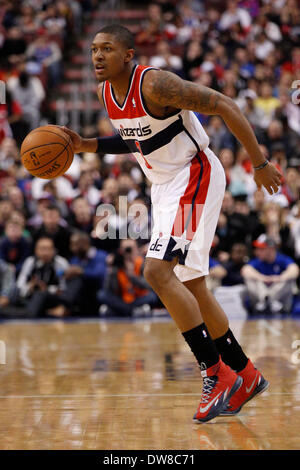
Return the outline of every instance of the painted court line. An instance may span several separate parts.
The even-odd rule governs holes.
[[[277,327],[273,324],[265,320],[259,320],[258,323],[259,327],[267,330],[272,334],[278,337],[282,335],[282,331],[280,327]]]
[[[192,393],[162,394],[164,393],[158,394],[113,394],[95,395],[90,394],[84,395],[20,395],[4,396],[0,396],[0,399],[18,399],[31,398],[31,399],[35,398],[39,399],[46,398],[50,399],[59,398],[67,399],[90,398],[109,398],[113,397],[118,398],[118,397],[123,398],[121,397],[130,398],[141,398],[146,397],[144,398],[159,397],[181,397],[194,396],[199,397],[201,394],[201,392],[197,393]],[[268,393],[268,395],[286,395],[299,396],[300,393],[284,392],[274,392],[272,393]]]

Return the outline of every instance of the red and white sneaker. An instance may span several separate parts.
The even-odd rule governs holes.
[[[201,370],[201,374],[203,378],[203,386],[201,398],[201,401],[193,418],[195,422],[206,422],[218,416],[227,406],[232,396],[241,386],[243,381],[242,377],[238,376],[235,372],[220,359],[218,363],[208,369]]]
[[[237,374],[243,378],[243,383],[237,393],[233,395],[228,404],[226,409],[221,412],[220,415],[225,416],[231,415],[236,415],[247,402],[253,398],[267,389],[270,384],[254,366],[252,362],[249,359],[246,367]]]

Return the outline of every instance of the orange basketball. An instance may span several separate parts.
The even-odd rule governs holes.
[[[72,140],[69,135],[62,131],[58,126],[52,125],[47,125],[35,129],[28,134],[24,140],[21,147],[21,161],[28,172],[37,177],[44,179],[52,179],[62,175],[67,171],[71,164],[74,156]]]

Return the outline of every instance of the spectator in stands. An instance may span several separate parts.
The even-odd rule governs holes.
[[[251,242],[252,238],[252,234],[256,228],[257,224],[256,216],[251,211],[247,201],[247,194],[238,194],[234,196],[235,203],[234,210],[230,217],[228,221],[229,231],[230,247],[233,243],[238,242],[246,243]]]
[[[157,43],[156,48],[156,55],[152,56],[149,63],[151,66],[171,71],[180,75],[182,74],[182,68],[183,66],[181,57],[177,55],[172,54],[170,44],[166,41],[162,40]]]
[[[9,220],[17,223],[22,227],[22,236],[31,242],[31,234],[29,230],[27,229],[26,224],[26,218],[23,212],[22,211],[14,210],[12,212]]]
[[[68,205],[75,195],[71,193],[69,198],[65,198],[60,195],[58,187],[57,180],[48,180],[43,186],[43,191],[38,198],[39,201],[47,199],[59,209],[61,214],[61,219],[60,221],[61,225],[67,225],[63,219],[69,215],[69,210]],[[65,179],[67,178],[63,178],[61,182],[63,186],[66,182],[66,189],[68,189],[68,183],[70,182]]]
[[[8,193],[7,195],[9,200],[12,202],[13,206],[13,210],[15,210],[19,211],[23,213],[26,218],[30,215],[30,211],[28,205],[28,201],[26,200],[22,191],[18,186],[12,186],[8,189]]]
[[[223,265],[218,261],[217,260],[210,257],[209,264],[209,276],[207,276],[206,281],[208,288],[212,291],[213,291],[222,284],[222,279],[226,276],[227,272]]]
[[[225,171],[226,183],[227,187],[231,182],[231,173],[233,168],[234,162],[234,155],[233,151],[229,148],[224,148],[220,151],[219,156],[219,158]]]
[[[263,129],[267,129],[275,115],[275,109],[281,105],[279,99],[273,96],[273,90],[271,84],[268,82],[263,82],[260,87],[259,94],[257,98],[255,99],[254,104],[258,111],[263,112],[262,119],[260,125]]]
[[[8,107],[6,103],[0,103],[0,144],[2,144],[3,140],[6,138],[12,137],[12,130],[10,126],[9,119],[8,111]],[[19,114],[21,111],[19,106],[19,108]]]
[[[93,229],[93,215],[92,208],[87,200],[83,197],[79,196],[73,202],[71,208],[71,212],[69,220],[69,224],[75,229],[86,232],[90,234]]]
[[[15,64],[19,63],[23,61],[25,57],[26,47],[26,41],[23,35],[22,29],[16,25],[15,25],[7,29],[7,34],[2,45],[0,49],[0,59],[7,61],[11,64]]]
[[[231,240],[230,235],[229,218],[225,212],[221,211],[218,221],[215,237],[215,242],[212,247],[212,251],[211,256],[217,258],[223,262],[227,260],[229,256],[229,252],[232,241]]]
[[[61,216],[58,207],[54,205],[50,205],[43,211],[42,216],[43,223],[39,228],[32,233],[34,243],[36,243],[40,238],[45,237],[51,238],[53,241],[58,254],[63,257],[68,259],[70,256],[70,230],[67,228],[62,226],[60,223]]]
[[[53,202],[57,202],[58,206],[62,200],[64,203],[71,203],[75,196],[75,191],[73,187],[74,183],[69,180],[67,176],[62,176],[62,177],[47,181],[39,178],[35,178],[31,180],[30,188],[31,190],[31,196],[34,201],[36,201],[42,197],[46,192],[52,198]]]
[[[293,207],[289,216],[289,225],[294,246],[295,258],[296,261],[300,268],[300,201],[298,201]]]
[[[16,272],[17,276],[25,260],[29,255],[31,250],[31,245],[28,239],[23,236],[23,225],[16,221],[8,220],[5,226],[5,235],[0,242],[0,258],[7,263],[12,265]]]
[[[27,258],[24,263],[17,280],[17,286],[19,294],[19,301],[23,302],[28,316],[34,318],[46,315],[47,311],[61,305],[62,301],[61,295],[65,288],[64,274],[69,266],[68,261],[64,258],[55,254],[55,247],[52,239],[44,237],[39,239],[36,244],[34,255]]]
[[[261,13],[257,18],[255,23],[251,31],[251,34],[256,35],[262,32],[265,32],[267,38],[271,41],[276,43],[282,40],[282,35],[279,26],[274,22],[270,20],[266,14]]]
[[[284,127],[282,122],[276,119],[275,119],[270,122],[266,134],[266,145],[270,155],[275,148],[275,146],[281,145],[281,148],[285,149],[288,160],[296,155],[297,155],[298,151],[297,144],[295,143],[299,141],[298,137],[296,141],[286,131],[285,133]]]
[[[91,232],[91,239],[92,245],[98,249],[111,253],[115,252],[119,249],[120,241],[118,232],[116,227],[113,228],[113,233],[111,233],[111,226],[114,222],[113,218],[115,217],[115,210],[114,205],[108,203],[104,203],[98,206],[96,212],[95,216],[93,218],[93,229]]]
[[[96,187],[94,178],[92,170],[87,170],[81,172],[75,192],[75,197],[83,196],[87,199],[91,206],[96,207],[100,200],[100,190]]]
[[[253,243],[256,250],[256,257],[253,259],[242,268],[242,275],[246,284],[254,313],[264,313],[268,312],[275,313],[289,313],[292,306],[295,282],[299,274],[299,268],[295,262],[290,258],[277,251],[277,245],[276,240],[263,234]]]
[[[119,252],[108,259],[110,264],[103,288],[98,294],[98,300],[101,305],[100,310],[100,314],[105,315],[132,316],[137,316],[150,313],[151,308],[157,301],[157,297],[150,288],[142,275],[144,259],[139,254],[136,241],[131,239],[121,240]]]
[[[203,61],[203,50],[200,41],[196,40],[191,40],[186,47],[185,53],[183,57],[183,70],[186,80],[193,80],[195,73],[195,69],[198,70],[200,66]]]
[[[48,33],[53,34],[62,35],[65,31],[67,23],[66,18],[61,14],[60,14],[56,4],[52,3],[53,4],[48,4],[45,11],[45,15],[43,21],[43,25],[47,31]]]
[[[272,145],[271,149],[271,153],[270,160],[279,170],[283,174],[285,174],[288,163],[287,159],[286,150],[284,146],[284,145],[279,142]]]
[[[222,279],[222,286],[230,286],[239,285],[244,283],[244,280],[241,271],[243,267],[247,262],[249,260],[248,256],[248,252],[246,244],[242,243],[234,243],[231,248],[229,260],[223,264],[226,271],[226,275]]]
[[[22,109],[22,117],[28,125],[28,131],[32,130],[39,126],[41,115],[40,111],[41,105],[46,95],[42,83],[38,77],[30,76],[23,66],[21,69],[19,76],[10,78],[7,83],[8,88],[12,95],[13,99],[19,103]]]
[[[257,189],[248,200],[251,211],[253,216],[257,221],[258,224],[265,204],[265,194],[262,190],[258,189]]]
[[[56,42],[50,40],[47,36],[44,31],[40,31],[39,35],[28,47],[26,51],[26,55],[28,60],[27,69],[34,71],[35,74],[41,74],[44,68],[46,69],[49,76],[49,81],[51,86],[56,86],[61,78],[61,67],[62,53],[60,48]]]
[[[210,148],[219,156],[221,149],[225,148],[225,144],[227,139],[228,133],[224,124],[222,120],[219,116],[213,116],[210,120],[206,132],[208,133],[210,140]]]
[[[275,114],[278,119],[282,121],[284,117],[286,119],[288,128],[300,135],[300,107],[295,105],[291,100],[290,91],[284,88],[279,91],[279,95],[280,105],[276,110]]]
[[[73,1],[67,4],[63,1],[57,1],[56,5],[59,14],[66,19],[66,30],[65,34],[74,34],[76,38],[81,34],[82,30],[82,26],[84,22],[85,16],[89,17],[91,11],[97,4],[92,2],[88,0],[83,2],[79,1]]]
[[[144,245],[150,242],[151,236],[151,212],[149,207],[146,202],[144,198],[137,198],[129,205],[128,218],[129,218],[128,233],[129,237],[137,240],[138,247]]]
[[[285,195],[287,199],[289,204],[292,204],[298,201],[300,197],[300,173],[298,169],[294,167],[288,167],[285,172],[285,180],[282,186],[282,188],[281,193]]]
[[[20,16],[19,23],[22,33],[26,35],[29,34],[36,34],[37,30],[38,30],[39,22],[37,17],[35,13],[35,10],[32,5],[24,4],[21,8],[21,14]]]
[[[177,9],[179,12],[182,22],[184,26],[189,26],[192,31],[195,30],[200,27],[199,15],[202,10],[203,13],[203,6],[198,4],[200,3],[199,2],[195,3],[196,2],[180,2]]]
[[[255,69],[255,67],[252,61],[250,61],[249,52],[244,48],[239,47],[235,50],[234,57],[235,61],[237,64],[239,68],[239,75],[246,79],[248,79],[253,76]]]
[[[1,171],[8,173],[10,169],[14,166],[15,162],[19,157],[19,150],[16,144],[16,141],[11,137],[7,137],[2,140],[0,150],[0,159]]]
[[[223,199],[221,213],[222,211],[225,215],[229,216],[232,214],[233,214],[235,207],[235,202],[232,194],[229,190],[225,190],[224,198]]]
[[[282,252],[287,255],[293,257],[294,255],[294,248],[289,226],[286,217],[285,209],[274,201],[270,201],[265,203],[261,213],[260,217],[256,226],[252,233],[252,238],[253,240],[257,238],[264,233],[269,236],[275,239],[277,243],[281,248]]]
[[[88,234],[84,232],[76,232],[72,234],[70,241],[70,248],[73,255],[70,260],[70,265],[64,274],[67,281],[67,292],[73,291],[73,302],[77,304],[82,315],[91,315],[97,313],[96,293],[102,287],[106,272],[106,264],[107,252],[92,247],[90,238]],[[85,295],[88,291],[88,297]]]
[[[9,173],[8,173],[3,177],[1,178],[0,183],[1,189],[1,193],[4,198],[8,200],[8,192],[11,187],[16,185],[17,184],[15,176]]]
[[[252,166],[251,162],[247,153],[244,147],[240,147],[237,151],[236,155],[236,159],[235,163],[231,169],[230,174],[230,181],[229,190],[234,194],[241,192],[244,192],[250,196],[254,193],[257,187],[253,179]]]
[[[269,55],[273,53],[275,49],[275,45],[274,44],[267,36],[264,31],[261,31],[257,36],[255,39],[255,54],[256,58],[260,61],[262,61],[266,60]]]
[[[0,146],[5,138],[12,138],[16,140],[18,146],[20,146],[28,131],[28,126],[23,118],[22,113],[22,109],[19,103],[13,99],[13,97],[6,86],[5,92],[6,104],[0,104]]]
[[[136,185],[133,179],[129,174],[124,172],[125,173],[121,173],[118,177],[118,195],[121,196],[127,196],[128,200],[128,202],[132,202],[138,195],[138,193]]]
[[[163,22],[162,9],[160,4],[153,2],[151,2],[148,7],[148,16],[146,21],[142,23],[140,30],[136,36],[135,41],[137,45],[152,45],[157,43],[163,36],[164,23]]]
[[[227,8],[222,15],[219,24],[219,28],[223,31],[230,29],[233,25],[240,24],[244,31],[248,32],[251,25],[251,18],[247,10],[242,8],[238,7],[238,0],[227,0]]]
[[[47,207],[53,205],[53,199],[50,193],[44,192],[39,197],[36,201],[32,201],[31,216],[27,221],[27,225],[30,230],[34,231],[40,228],[43,222],[43,214]]]
[[[5,229],[5,226],[10,217],[11,214],[13,210],[13,205],[10,200],[6,199],[2,199],[1,201],[0,199],[0,235],[2,235]]]
[[[119,192],[119,188],[118,181],[114,178],[108,178],[103,182],[103,186],[101,191],[101,195],[99,203],[102,204],[114,204],[116,198]]]
[[[261,135],[261,124],[265,116],[263,109],[258,106],[255,106],[255,100],[257,99],[257,95],[255,91],[250,89],[247,89],[239,95],[242,100],[241,105],[243,112],[249,121],[252,125],[257,136],[260,137]]]
[[[4,313],[5,309],[11,304],[12,296],[14,295],[15,285],[15,273],[13,267],[11,266],[1,259],[0,260],[0,316]]]

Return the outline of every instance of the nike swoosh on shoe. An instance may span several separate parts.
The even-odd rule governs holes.
[[[253,388],[257,377],[257,372],[255,376],[255,377],[249,388],[247,386],[246,389],[246,393],[250,393],[252,389]]]
[[[203,413],[207,412],[218,399],[219,399],[220,395],[222,395],[223,392],[220,392],[216,397],[204,407],[200,407],[199,410],[199,412]],[[228,389],[227,388],[226,395],[228,391]]]

